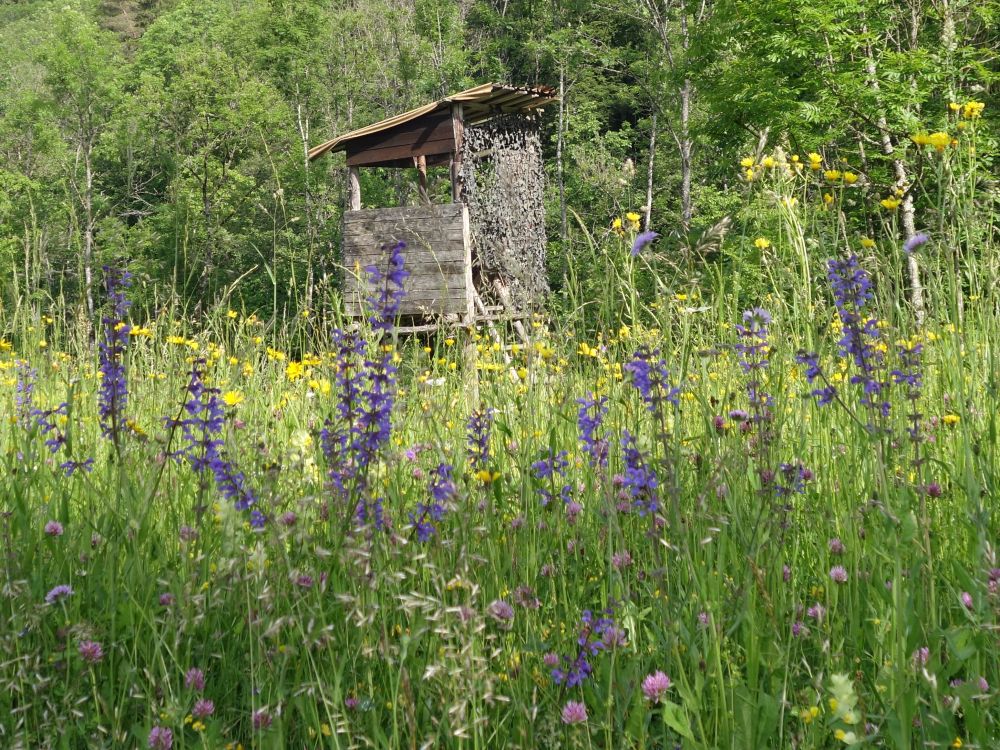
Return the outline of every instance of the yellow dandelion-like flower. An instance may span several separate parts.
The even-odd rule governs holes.
[[[293,382],[303,376],[305,371],[305,366],[300,362],[289,362],[285,369],[288,380]]]
[[[858,181],[859,177],[857,174],[850,171],[844,171],[842,178],[845,184],[852,185]]]
[[[949,102],[948,106],[949,110],[953,112],[959,112],[962,108],[962,104],[955,102]]]
[[[762,250],[769,248],[771,244],[770,240],[765,237],[758,237],[754,242],[755,247]]]
[[[947,414],[942,417],[942,421],[946,426],[952,427],[956,425],[960,422],[960,416],[955,414]]]
[[[935,148],[938,153],[943,152],[946,147],[952,144],[952,138],[948,133],[939,131],[931,134],[927,136],[927,144]]]
[[[824,204],[828,206],[834,202],[834,196],[829,193],[823,193],[823,200]]]
[[[813,171],[817,171],[821,169],[822,165],[822,159],[821,155],[815,152],[812,152],[807,155],[810,163],[809,166]]]
[[[766,168],[773,168],[776,164],[775,159],[771,156],[766,156],[762,161],[762,166]]]
[[[875,247],[876,243],[873,239],[866,237],[861,237],[860,242],[861,246],[866,249],[870,249]]]
[[[893,196],[880,200],[880,205],[884,208],[891,211],[897,209],[901,202],[899,199]]]
[[[238,317],[238,313],[234,310],[231,309],[226,312],[228,318],[233,319],[237,318]]]
[[[967,119],[976,119],[980,117],[985,107],[985,103],[976,101],[969,101],[962,106],[962,116]]]
[[[824,175],[825,179],[832,182],[839,181],[842,177],[842,173],[838,170],[825,170]]]
[[[753,181],[755,174],[753,170],[749,168],[745,170],[745,177],[747,181]]]
[[[239,391],[231,390],[226,392],[221,396],[226,406],[233,407],[241,403],[245,400],[244,394]]]
[[[753,167],[755,163],[754,159],[751,157],[745,157],[740,160],[740,166],[744,168],[748,169]]]

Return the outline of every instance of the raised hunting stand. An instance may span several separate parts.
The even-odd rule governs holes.
[[[557,98],[553,89],[521,87],[491,83],[478,86],[346,134],[309,150],[310,161],[330,152],[345,151],[348,170],[348,204],[343,224],[344,297],[348,316],[363,316],[365,299],[370,293],[365,267],[385,260],[387,246],[406,241],[405,262],[410,275],[404,286],[406,293],[400,308],[400,331],[430,330],[447,323],[471,326],[481,321],[512,318],[516,324],[547,291],[543,194],[544,179],[537,108]],[[361,167],[417,168],[421,206],[363,209],[359,173]],[[427,167],[446,164],[450,166],[451,204],[432,204],[427,191]]]

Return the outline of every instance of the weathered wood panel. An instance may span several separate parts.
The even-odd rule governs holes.
[[[421,118],[398,126],[386,131],[363,137],[350,142],[346,149],[347,165],[352,166],[368,165],[420,155],[451,153],[454,149],[455,142],[450,113]]]
[[[429,205],[383,208],[346,212],[343,219],[346,226],[360,222],[369,222],[374,220],[394,222],[401,221],[411,222],[420,219],[428,219],[445,220],[448,224],[461,218],[464,206],[460,204],[437,204]]]
[[[470,319],[474,311],[470,248],[467,210],[460,204],[349,211],[344,214],[343,239],[345,275],[344,292],[347,314],[357,317],[366,314],[365,299],[373,294],[365,267],[385,263],[390,247],[400,240],[408,243],[404,254],[405,266],[411,274],[404,285],[405,294],[400,310],[401,315],[435,315],[457,314]]]

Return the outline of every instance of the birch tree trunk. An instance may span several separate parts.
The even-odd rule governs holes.
[[[83,254],[85,293],[89,320],[93,320],[94,316],[93,283],[94,226],[93,195],[92,146],[88,141],[84,146],[85,181],[83,193],[81,197],[84,211],[84,250]]]
[[[689,227],[692,215],[691,181],[693,145],[690,134],[690,115],[692,92],[691,79],[685,77],[680,93],[681,115],[679,147],[681,167],[681,191],[682,225],[686,231]],[[680,10],[682,45],[686,55],[690,45],[690,36],[689,32],[687,14],[682,3]]]
[[[562,243],[565,243],[567,236],[567,211],[565,193],[563,154],[565,118],[565,76],[564,69],[560,65],[559,84],[559,103],[558,126],[556,159],[557,163],[557,176],[559,189],[560,207],[560,235]]]
[[[905,241],[916,235],[915,220],[915,212],[912,195],[907,189],[909,178],[904,161],[894,157],[895,152],[885,114],[879,114],[876,124],[880,132],[880,141],[883,154],[893,159],[893,166],[896,188],[905,191],[901,206],[900,217]],[[906,257],[910,284],[911,300],[918,326],[922,326],[925,318],[925,309],[923,289],[918,261],[914,254],[910,254]],[[880,90],[873,53],[870,47],[866,51],[866,70],[871,88],[877,94]]]
[[[653,198],[654,176],[654,169],[657,133],[657,113],[654,111],[652,116],[647,173],[646,200],[644,208],[644,230],[648,232],[651,228],[651,217]]]

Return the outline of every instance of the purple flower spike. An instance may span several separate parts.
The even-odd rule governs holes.
[[[659,237],[658,233],[651,231],[644,231],[637,235],[633,243],[631,250],[631,256],[638,256],[644,248]]]
[[[928,235],[924,233],[918,233],[906,241],[903,246],[903,251],[906,255],[910,255],[929,241]]]

